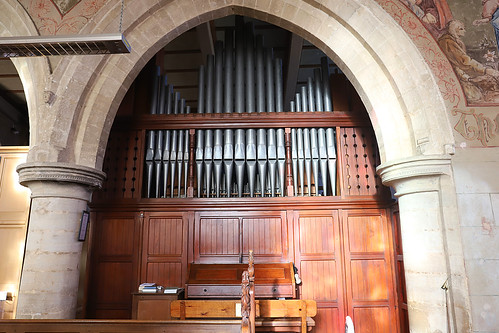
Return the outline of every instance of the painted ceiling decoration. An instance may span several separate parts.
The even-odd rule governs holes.
[[[59,11],[61,15],[62,16],[66,15],[69,11],[77,5],[82,0],[52,0],[52,1]]]

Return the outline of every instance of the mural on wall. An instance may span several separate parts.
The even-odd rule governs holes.
[[[61,35],[78,33],[83,27],[95,14],[104,4],[107,0],[18,0],[31,16],[41,35]]]

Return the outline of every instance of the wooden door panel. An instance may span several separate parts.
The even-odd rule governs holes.
[[[301,274],[300,276],[302,280],[301,293],[301,299],[312,299],[318,301],[338,301],[338,282],[336,278],[338,274],[337,264],[335,260],[318,260],[316,261],[309,260],[301,262]]]
[[[324,307],[318,307],[317,314],[314,318],[315,322],[315,327],[312,332],[321,333],[336,333],[344,331],[343,326],[343,318],[340,318],[339,314],[340,312],[338,308]]]
[[[389,292],[388,291],[388,287],[390,284],[388,279],[389,275],[387,269],[388,268],[384,260],[352,260],[350,264],[351,271],[352,291],[352,297],[354,301],[388,301]]]
[[[386,236],[385,238],[386,231],[383,225],[383,221],[380,215],[374,216],[349,216],[347,225],[348,233],[347,243],[349,246],[349,250],[351,254],[362,253],[382,253],[385,251],[386,243]]]
[[[90,264],[90,270],[91,274],[88,288],[89,296],[87,307],[87,317],[92,318],[129,318],[131,311],[131,293],[137,288],[138,278],[138,254],[140,222],[135,213],[102,213],[92,214],[91,232],[92,231],[91,243],[94,244]]]
[[[147,239],[147,254],[150,256],[181,256],[184,247],[183,230],[183,222],[182,218],[161,218],[151,217],[149,220],[149,225]]]
[[[299,224],[299,247],[301,255],[327,255],[334,256],[335,250],[335,234],[333,222],[333,218],[330,216],[311,216],[309,217],[300,217],[298,222]]]
[[[183,273],[182,275],[183,268],[182,262],[148,262],[146,270],[147,268],[146,274],[147,278],[146,282],[154,282],[162,286],[169,287],[184,287],[184,282],[182,279]]]
[[[353,309],[353,318],[355,330],[357,332],[382,333],[391,332],[396,332],[395,326],[390,325],[390,317],[394,317],[390,313],[389,307],[373,307],[367,308],[359,307]]]
[[[149,213],[144,216],[143,247],[141,282],[152,282],[165,287],[183,287],[187,276],[187,236],[188,222],[187,213],[180,213]]]
[[[391,232],[390,223],[385,210],[377,209],[366,209],[362,210],[356,210],[342,211],[342,228],[344,236],[344,249],[347,314],[353,317],[356,332],[397,332],[396,303],[395,287],[393,269],[393,247],[391,243]]]

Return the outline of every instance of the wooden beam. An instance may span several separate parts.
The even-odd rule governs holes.
[[[292,34],[291,41],[289,51],[289,55],[288,66],[286,70],[286,74],[285,91],[284,101],[285,109],[289,107],[289,103],[294,99],[296,88],[296,82],[297,82],[300,63],[302,47],[303,47],[303,38],[293,33]]]
[[[198,40],[202,55],[203,63],[206,61],[206,57],[210,54],[214,54],[214,41],[213,37],[212,28],[210,22],[206,22],[196,27],[196,31]]]

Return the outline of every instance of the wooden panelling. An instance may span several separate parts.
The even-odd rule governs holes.
[[[117,129],[113,128],[110,135],[103,164],[103,170],[107,176],[103,184],[102,189],[94,192],[94,202],[129,198],[139,198],[141,187],[139,174],[141,174],[141,149],[138,148],[143,146],[141,131]]]
[[[396,326],[390,324],[391,320],[390,309],[387,307],[374,307],[370,308],[355,308],[353,312],[353,318],[355,330],[357,332],[382,333],[393,332],[397,331],[396,330]]]
[[[301,255],[334,255],[335,251],[335,234],[332,216],[321,216],[301,217],[300,215],[299,224],[299,247]]]
[[[316,332],[337,332],[341,331],[345,311],[343,297],[343,277],[339,220],[337,211],[296,211],[294,221],[295,265],[297,265],[302,282],[300,293],[301,299],[313,299],[317,301],[318,311],[316,318]]]
[[[317,314],[314,318],[316,327],[313,330],[313,332],[322,333],[335,333],[344,331],[343,324],[343,317],[340,318],[338,308],[317,308]]]
[[[343,193],[346,195],[379,195],[383,196],[387,195],[387,188],[382,185],[380,177],[376,173],[376,166],[380,164],[380,160],[375,137],[372,128],[353,127],[349,128],[342,127],[340,130],[339,141],[339,152],[342,163],[340,163],[343,185]]]
[[[92,256],[92,264],[88,294],[89,296],[87,314],[88,318],[110,318],[107,316],[114,316],[111,318],[129,318],[131,311],[131,293],[137,288],[138,274],[138,255],[140,227],[140,220],[132,213],[101,213],[92,215],[91,232]]]
[[[357,253],[361,254],[364,253],[383,253],[386,246],[386,230],[384,230],[386,222],[379,216],[356,216],[354,217],[349,217],[348,222],[346,226],[348,231],[348,244],[350,253],[354,254]]]
[[[347,313],[353,317],[356,332],[398,332],[396,311],[395,286],[393,271],[393,248],[391,240],[391,224],[385,210],[371,209],[357,210],[342,211],[342,227],[344,238],[345,281],[346,285]]]
[[[183,251],[183,222],[182,218],[155,218],[151,217],[148,222],[147,242],[148,246],[148,255],[163,255],[180,256]]]
[[[153,282],[165,287],[183,287],[186,277],[187,255],[187,243],[188,213],[146,213],[144,218],[143,233],[143,246],[141,282]]]
[[[207,262],[220,263],[236,263],[246,256],[250,249],[254,250],[255,257],[258,263],[288,261],[288,237],[286,217],[286,213],[279,211],[272,212],[242,212],[238,214],[227,213],[214,215],[207,212],[196,213],[194,237],[194,262],[199,263]]]
[[[315,261],[309,260],[301,262],[301,274],[300,276],[302,280],[301,293],[301,297],[304,299],[313,299],[317,301],[333,301],[338,302],[338,285],[337,281],[338,263],[334,260],[321,260]]]
[[[146,279],[143,281],[148,281],[156,283],[162,286],[169,287],[183,287],[183,283],[184,285],[182,270],[183,272],[183,266],[181,262],[164,262],[160,263],[152,262],[148,262],[146,270]]]
[[[384,260],[353,260],[350,262],[352,286],[352,297],[354,301],[388,301],[388,296],[387,283],[388,277],[387,266]]]
[[[240,251],[240,239],[239,235],[240,231],[240,221],[236,218],[202,218],[199,222],[199,253],[201,256],[206,255],[239,255]]]
[[[278,218],[258,218],[254,219],[250,218],[242,218],[243,233],[243,253],[248,253],[251,248],[256,256],[264,256],[271,255],[282,256],[284,251],[283,246],[283,234],[285,237],[284,222],[280,217]]]

